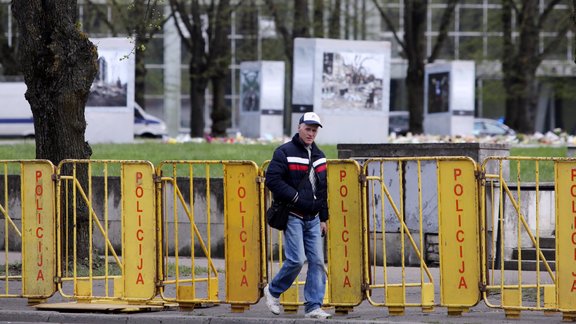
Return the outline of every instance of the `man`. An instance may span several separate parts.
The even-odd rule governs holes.
[[[323,127],[317,113],[309,112],[301,116],[298,127],[298,133],[294,135],[291,141],[279,146],[275,151],[266,173],[266,185],[273,194],[274,199],[293,203],[284,236],[284,248],[285,260],[280,270],[272,280],[264,289],[266,304],[272,313],[278,315],[280,311],[279,296],[291,286],[299,274],[306,260],[309,262],[304,290],[305,306],[305,317],[323,319],[332,317],[321,308],[324,296],[326,281],[322,240],[327,231],[328,210],[327,203],[327,190],[326,159],[324,154],[314,143],[319,127]]]

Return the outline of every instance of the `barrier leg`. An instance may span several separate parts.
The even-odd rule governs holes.
[[[336,306],[335,309],[335,313],[338,315],[346,315],[350,312],[353,311],[353,307],[349,306]]]

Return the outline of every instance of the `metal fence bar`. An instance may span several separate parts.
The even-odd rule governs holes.
[[[557,230],[549,226],[543,226],[543,212],[546,207],[551,207],[553,198],[545,205],[542,200],[547,191],[555,196],[558,180],[553,188],[542,179],[542,169],[556,168],[556,163],[566,159],[558,158],[520,157],[489,157],[482,162],[482,169],[484,176],[481,183],[482,189],[482,207],[481,212],[484,242],[482,251],[483,267],[485,271],[483,275],[483,299],[489,307],[504,309],[507,317],[519,319],[521,311],[539,311],[552,312],[557,310],[556,292],[558,272],[554,272],[553,264],[544,253],[541,242],[545,236],[558,236]],[[529,261],[527,257],[528,253],[533,255],[535,261]],[[553,190],[543,190],[546,186]],[[487,217],[487,211],[492,215]],[[550,181],[555,179],[543,179]],[[516,186],[515,190],[510,186]]]

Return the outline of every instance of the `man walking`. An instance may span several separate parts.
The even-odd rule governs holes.
[[[309,262],[304,290],[305,306],[305,317],[323,319],[332,317],[321,308],[325,292],[326,278],[324,270],[324,260],[322,238],[327,231],[328,210],[327,203],[327,192],[326,159],[324,154],[317,146],[314,141],[321,125],[320,117],[315,113],[309,112],[302,115],[299,122],[298,131],[290,141],[280,146],[276,149],[266,173],[266,185],[273,194],[274,199],[292,203],[292,207],[284,235],[284,248],[285,260],[280,270],[272,280],[264,289],[267,307],[277,316],[280,312],[279,296],[291,286],[299,274],[306,260]]]

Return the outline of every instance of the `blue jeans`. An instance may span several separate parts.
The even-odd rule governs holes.
[[[272,296],[277,297],[289,288],[298,276],[306,260],[308,261],[308,268],[304,290],[305,306],[305,312],[309,312],[322,306],[325,291],[326,279],[324,268],[324,260],[319,216],[312,220],[306,221],[296,217],[289,216],[287,227],[284,233],[284,249],[285,259],[280,270],[269,284],[269,290]]]

